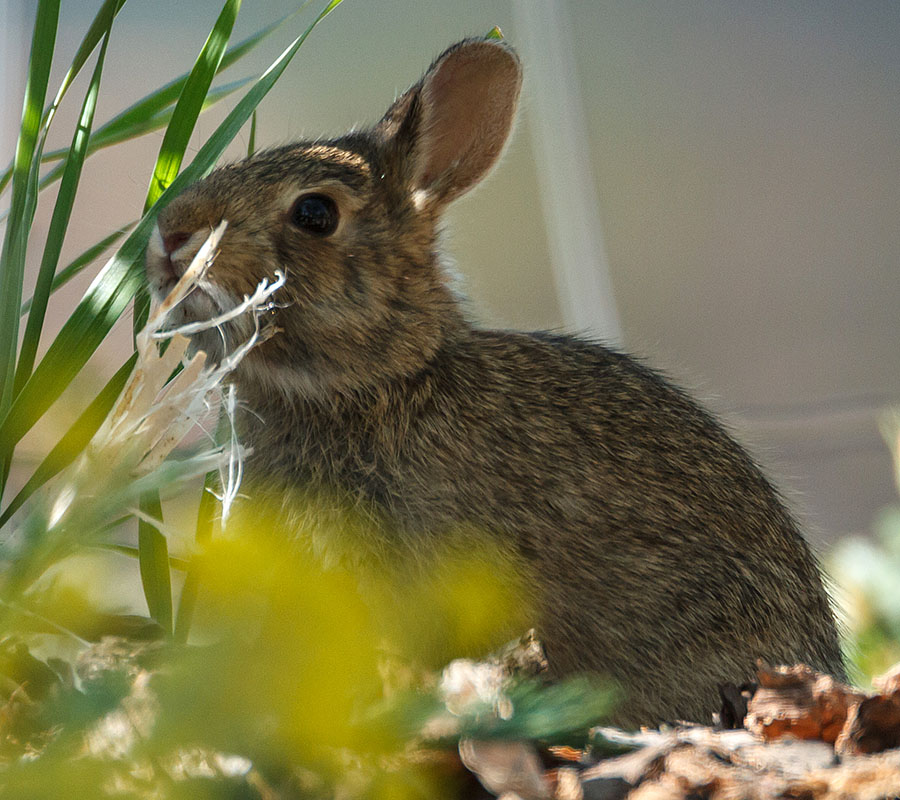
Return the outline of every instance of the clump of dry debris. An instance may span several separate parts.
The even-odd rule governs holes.
[[[900,664],[876,682],[876,693],[864,693],[805,666],[775,667],[759,664],[757,686],[723,688],[723,721],[733,723],[733,729],[692,725],[629,734],[612,728],[599,728],[594,732],[601,741],[630,748],[630,752],[603,758],[594,751],[554,747],[541,751],[531,742],[460,742],[461,759],[489,791],[508,800],[614,800],[741,799],[825,800],[900,797]]]
[[[271,774],[249,754],[209,744],[165,740],[165,747],[150,748],[164,711],[157,683],[173,668],[166,643],[109,637],[83,651],[67,679],[17,645],[0,646],[0,663],[17,684],[5,704],[0,704],[0,795],[11,796],[40,773],[41,785],[53,786],[77,767],[83,783],[102,790],[76,796],[161,798],[246,796],[275,800],[373,797],[371,774],[387,776],[430,765],[431,791],[403,791],[394,797],[485,798],[491,795],[508,800],[842,800],[900,797],[900,664],[878,681],[875,692],[865,693],[802,665],[775,668],[760,663],[756,685],[722,687],[723,706],[719,726],[683,725],[634,733],[606,727],[587,729],[608,708],[609,696],[592,684],[545,684],[546,660],[539,642],[530,633],[488,662],[454,661],[428,690],[429,702],[410,717],[405,745],[372,773],[362,756],[348,757],[346,775],[328,779],[300,763],[286,763],[284,773]],[[60,759],[60,749],[66,742],[64,726],[46,724],[61,717],[45,711],[68,708],[60,699],[76,694],[99,705],[91,723],[76,729]],[[484,789],[457,796],[455,786],[464,765]]]

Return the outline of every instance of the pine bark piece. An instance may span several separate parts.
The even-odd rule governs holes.
[[[882,694],[867,698],[857,705],[852,711],[844,730],[835,745],[836,750],[843,754],[865,754],[878,753],[895,748],[900,748],[900,690],[887,694]]]
[[[759,687],[750,702],[745,723],[747,729],[767,740],[773,740],[789,734],[799,739],[818,740],[834,745],[853,709],[865,699],[864,695],[826,675],[817,672],[803,664],[787,667],[771,667],[760,663],[758,670]]]
[[[788,738],[771,742],[761,742],[736,749],[732,754],[730,760],[735,767],[745,766],[760,774],[764,773],[783,777],[787,780],[800,780],[806,775],[813,771],[831,768],[837,764],[837,758],[833,749],[829,744],[819,741]]]
[[[900,661],[889,670],[873,680],[873,685],[881,694],[892,694],[896,692],[900,692]]]
[[[809,798],[813,800],[878,800],[900,796],[900,751],[895,750],[870,756],[847,756],[839,766],[831,769],[813,771],[799,781],[791,783],[786,798]]]

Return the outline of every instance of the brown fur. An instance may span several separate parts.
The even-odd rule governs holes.
[[[280,331],[251,354],[235,375],[240,397],[250,412],[243,417],[249,488],[287,498],[296,489],[344,497],[371,510],[390,546],[416,551],[461,526],[498,539],[517,552],[532,583],[539,631],[557,675],[590,669],[614,677],[627,693],[617,721],[634,724],[684,718],[704,721],[717,706],[716,683],[750,678],[758,656],[776,662],[804,661],[839,676],[843,673],[837,635],[817,566],[793,519],[754,463],[707,412],[657,374],[625,355],[575,337],[479,330],[466,319],[440,265],[438,226],[444,206],[479,180],[499,155],[514,116],[520,81],[518,58],[504,45],[469,39],[447,50],[375,127],[326,142],[300,142],[221,169],[177,198],[159,217],[162,237],[184,231],[193,241],[223,218],[229,223],[206,293],[189,299],[184,316],[199,316],[235,300],[277,269],[288,273],[270,320]],[[288,213],[295,198],[311,191],[329,194],[341,211],[335,233],[319,238],[293,226]],[[148,256],[148,278],[160,295],[200,244],[171,253],[171,268],[157,243]],[[218,353],[224,344],[210,336],[198,344]],[[225,347],[241,337],[239,328],[223,330]]]

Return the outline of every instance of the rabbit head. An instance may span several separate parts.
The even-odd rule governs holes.
[[[287,277],[264,321],[277,330],[246,359],[243,369],[252,371],[253,379],[307,394],[355,389],[419,370],[464,323],[439,261],[438,234],[441,213],[447,204],[477,183],[498,159],[513,123],[521,81],[520,64],[513,51],[500,42],[466,39],[445,51],[414,86],[396,100],[376,126],[330,140],[301,142],[263,152],[246,160],[220,168],[173,200],[161,213],[147,252],[147,278],[154,296],[162,299],[185,270],[213,227],[225,219],[228,225],[214,261],[206,276],[181,305],[175,322],[211,318],[235,306],[265,278],[272,279],[278,271]],[[215,358],[247,338],[253,321],[240,319],[198,336],[195,345]]]

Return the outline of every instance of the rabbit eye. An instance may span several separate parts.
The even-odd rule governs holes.
[[[337,206],[333,199],[324,194],[308,194],[300,197],[294,204],[290,213],[290,219],[293,225],[312,234],[323,237],[331,234],[336,230],[338,223],[338,211]]]

